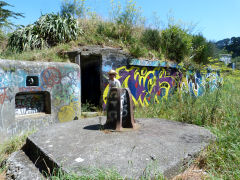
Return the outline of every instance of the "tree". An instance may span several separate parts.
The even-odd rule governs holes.
[[[233,53],[232,56],[234,58],[238,56],[240,56],[240,37],[232,37],[229,44],[225,47],[228,52],[232,52]]]
[[[8,19],[11,17],[16,18],[20,17],[24,17],[22,13],[17,13],[12,11],[5,8],[7,6],[12,6],[4,1],[0,1],[0,28],[1,28],[5,26],[13,26],[13,25],[11,22],[10,23]]]
[[[229,39],[224,39],[219,41],[215,43],[218,48],[222,50],[226,50],[228,52],[226,53],[231,53],[233,58],[240,56],[240,37],[232,37],[231,39],[227,38]]]
[[[214,48],[212,43],[207,41],[201,34],[197,35],[194,35],[192,39],[193,56],[192,54],[193,61],[194,61],[199,64],[201,63],[206,64],[208,61],[208,57],[212,57],[214,53]]]
[[[88,13],[88,8],[86,8],[86,4],[85,6],[86,0],[63,0],[60,8],[60,12],[61,16],[71,15],[72,16],[76,18],[81,18],[85,16],[86,16],[87,11]]]

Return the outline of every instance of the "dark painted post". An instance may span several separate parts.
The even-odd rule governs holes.
[[[105,125],[106,130],[107,129],[114,129],[118,131],[120,131],[124,128],[131,128],[135,129],[135,123],[133,111],[133,105],[131,92],[126,88],[111,88],[108,96],[107,103],[107,121]]]

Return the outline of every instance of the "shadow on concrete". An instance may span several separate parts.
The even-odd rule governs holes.
[[[83,129],[90,130],[100,130],[104,129],[104,126],[100,124],[95,124],[93,125],[89,125],[84,127]]]

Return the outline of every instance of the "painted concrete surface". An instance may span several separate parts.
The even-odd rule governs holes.
[[[186,164],[190,163],[195,156],[215,138],[208,130],[197,126],[159,119],[136,119],[140,126],[138,130],[134,131],[118,132],[104,131],[100,130],[99,120],[103,123],[106,121],[105,117],[97,117],[83,120],[56,124],[53,126],[39,131],[28,138],[28,144],[32,144],[30,152],[38,151],[67,172],[74,172],[80,175],[89,172],[85,170],[92,170],[96,168],[115,169],[119,172],[121,176],[131,178],[137,179],[149,170],[151,177],[156,173],[161,173],[168,178],[172,177],[184,170],[183,168]],[[37,154],[36,157],[40,158]]]
[[[69,63],[55,63],[37,62],[5,60],[0,60],[0,143],[4,139],[23,132],[24,131],[48,125],[53,123],[70,121],[74,119],[78,119],[80,115],[80,70],[78,65]]]
[[[102,96],[100,101],[103,108],[105,109],[107,101],[107,95],[109,90],[108,81],[108,73],[111,69],[115,69],[118,74],[116,78],[120,81],[123,88],[129,88],[133,96],[134,105],[147,106],[152,102],[161,103],[163,98],[167,99],[171,95],[177,92],[190,94],[197,97],[203,95],[206,90],[209,89],[213,91],[217,89],[222,80],[218,72],[211,70],[206,70],[206,72],[199,72],[185,71],[180,66],[175,63],[171,63],[171,62],[134,59],[122,50],[108,47],[92,46],[86,46],[70,53],[72,57],[80,57],[75,62],[81,65],[81,57],[89,57],[92,55],[98,56],[101,63],[99,67],[101,72],[100,87]]]
[[[171,95],[177,92],[184,93],[188,93],[194,96],[202,96],[208,87],[212,91],[217,89],[222,80],[222,79],[218,73],[209,71],[205,74],[201,73],[188,71],[187,73],[183,73],[175,68],[155,67],[127,66],[123,66],[116,68],[116,73],[118,73],[116,77],[120,82],[123,88],[129,88],[133,96],[134,105],[147,106],[152,103],[160,103],[162,99],[167,99]],[[105,82],[105,88],[103,94],[103,100],[105,106],[107,99],[106,99],[109,89],[109,85]]]

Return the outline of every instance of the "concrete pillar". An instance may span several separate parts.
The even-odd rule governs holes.
[[[80,77],[80,98],[79,96],[80,108],[79,106],[80,113],[79,113],[81,116],[81,63],[80,58],[81,60],[81,55],[79,54],[77,54],[75,58],[75,63],[79,65],[79,69],[80,69],[79,73]]]

